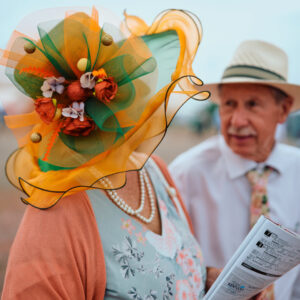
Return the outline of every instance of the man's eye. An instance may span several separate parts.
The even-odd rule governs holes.
[[[256,107],[258,104],[256,100],[251,100],[248,102],[248,106],[252,108],[252,107]]]
[[[235,103],[234,102],[233,100],[228,100],[225,102],[225,106],[229,107],[233,107]]]

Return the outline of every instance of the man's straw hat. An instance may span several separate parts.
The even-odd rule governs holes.
[[[221,79],[221,82],[203,85],[203,89],[210,91],[211,95],[211,100],[217,103],[219,102],[218,84],[238,84],[242,83],[259,84],[272,86],[281,90],[294,99],[292,110],[293,111],[300,109],[300,85],[291,84],[287,82],[288,70],[288,58],[285,52],[279,48],[269,43],[257,40],[249,40],[242,43],[235,52],[234,56],[229,65],[225,70]]]

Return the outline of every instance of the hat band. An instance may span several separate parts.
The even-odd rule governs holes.
[[[222,79],[234,77],[246,77],[255,79],[266,80],[273,80],[288,81],[284,77],[274,72],[261,68],[253,66],[243,65],[235,65],[237,66],[232,66],[227,68],[224,72],[222,78]]]

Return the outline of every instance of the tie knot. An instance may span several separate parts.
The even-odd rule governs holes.
[[[257,185],[263,188],[265,188],[267,184],[268,178],[271,172],[272,172],[272,168],[268,166],[265,166],[262,170],[254,169],[247,172],[246,176],[252,186],[256,186]]]

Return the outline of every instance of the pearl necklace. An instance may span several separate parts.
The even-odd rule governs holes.
[[[148,175],[144,169],[140,170],[142,171],[138,171],[139,175],[140,190],[141,194],[140,201],[140,206],[135,210],[124,201],[117,193],[115,189],[105,190],[115,204],[125,212],[130,215],[135,216],[142,221],[149,224],[153,219],[155,215],[156,206],[155,205],[155,199]],[[144,217],[141,213],[144,207],[145,201],[145,187],[146,185],[146,190],[150,200],[150,204],[151,212],[149,218]],[[107,178],[105,177],[100,180],[106,188],[112,188],[112,182]]]

